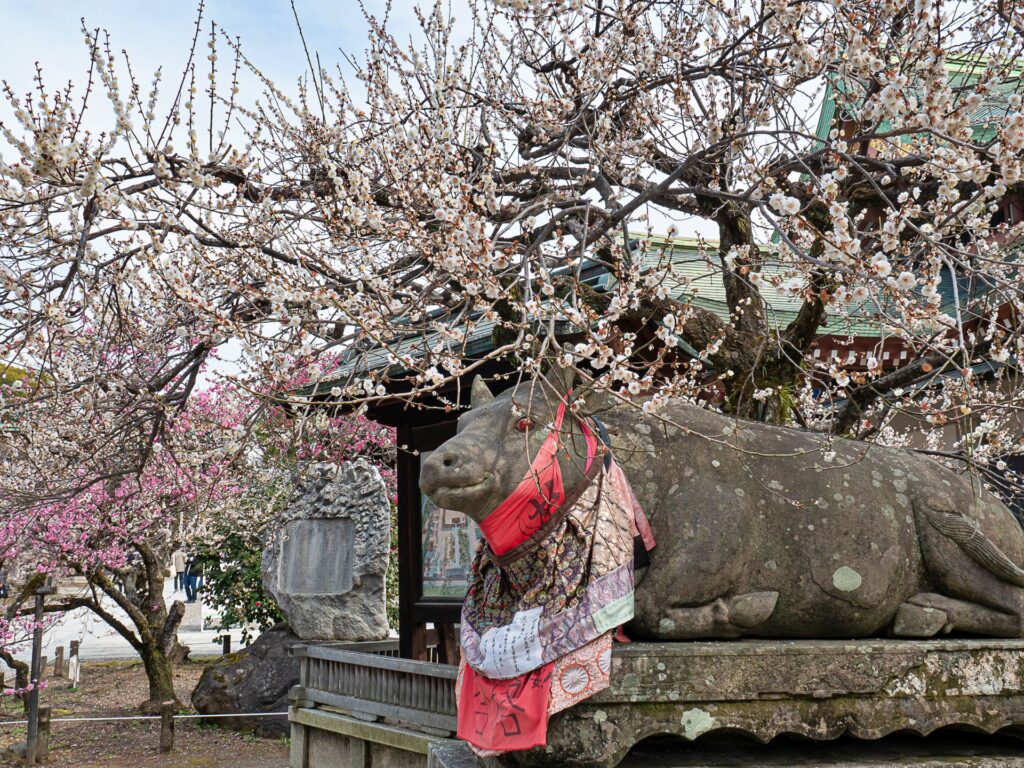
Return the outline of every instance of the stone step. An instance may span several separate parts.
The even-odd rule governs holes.
[[[1005,735],[992,736],[946,730],[924,737],[909,735],[896,735],[875,741],[841,738],[831,742],[813,742],[782,737],[765,744],[732,738],[702,739],[692,744],[676,739],[651,739],[640,744],[629,753],[618,768],[1024,768],[1024,741]]]

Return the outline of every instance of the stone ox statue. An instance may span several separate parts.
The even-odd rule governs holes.
[[[894,636],[927,637],[952,631],[1007,637],[1024,636],[1024,532],[1009,510],[977,483],[920,454],[835,438],[828,447],[822,434],[743,421],[674,400],[658,419],[624,407],[601,412],[615,453],[649,518],[657,542],[648,567],[636,573],[636,617],[627,630],[636,638],[664,640],[750,636],[800,638]],[[493,396],[480,378],[472,385],[471,409],[459,418],[458,434],[436,450],[422,466],[420,488],[439,505],[481,520],[519,484],[551,424],[558,401],[567,391],[566,375],[559,372]],[[578,419],[565,420],[559,458],[567,489],[581,480],[585,446]],[[594,407],[585,403],[575,414],[582,419]],[[823,452],[835,453],[827,463]]]

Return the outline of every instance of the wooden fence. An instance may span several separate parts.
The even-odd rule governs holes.
[[[300,683],[292,692],[293,701],[299,707],[324,707],[346,711],[361,719],[373,721],[381,720],[441,736],[449,736],[456,731],[455,683],[458,669],[452,665],[398,658],[398,641],[384,641],[377,643],[338,643],[297,646],[293,652],[300,660]],[[436,648],[431,656],[436,659]]]

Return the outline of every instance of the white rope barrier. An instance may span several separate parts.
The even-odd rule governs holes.
[[[195,714],[173,715],[173,719],[197,719],[239,717],[283,716],[288,714],[288,710],[276,712],[228,713],[224,714]],[[96,717],[75,718],[65,717],[58,718],[54,717],[50,718],[50,723],[65,722],[96,722],[142,720],[162,720],[161,716],[142,716]],[[0,726],[28,724],[28,720],[19,720],[17,721],[0,721]]]

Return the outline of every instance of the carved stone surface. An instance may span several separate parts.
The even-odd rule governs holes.
[[[742,641],[731,643],[638,643],[615,648],[611,687],[583,703],[553,717],[549,723],[547,748],[508,756],[522,765],[609,768],[618,765],[633,746],[652,735],[669,734],[691,740],[718,731],[747,734],[765,743],[782,734],[795,734],[815,740],[831,740],[843,735],[875,740],[901,730],[924,735],[944,726],[957,725],[992,733],[1008,726],[1024,726],[1024,640],[955,640],[933,641],[879,640],[875,641]]]
[[[627,629],[632,637],[654,640],[753,637],[818,638],[939,635],[953,631],[993,637],[1024,637],[1024,531],[1007,507],[973,479],[918,453],[737,419],[680,401],[669,401],[657,417],[626,408],[599,413],[610,434],[613,451],[649,517],[658,544],[650,554],[650,566],[637,574],[635,619]],[[519,484],[549,431],[560,400],[568,398],[569,382],[553,375],[491,397],[481,381],[473,387],[473,409],[460,417],[459,433],[436,450],[421,466],[420,488],[440,506],[482,520]],[[585,441],[578,418],[564,423],[559,460],[565,488],[575,488],[583,477]],[[575,412],[582,417],[595,405],[593,396]],[[536,428],[519,430],[524,415]]]
[[[317,465],[267,532],[262,564],[264,588],[274,597],[295,633],[305,640],[375,640],[388,636],[385,600],[385,579],[390,549],[390,505],[385,484],[375,466],[362,459],[339,466]]]
[[[279,577],[281,589],[294,596],[344,593],[352,590],[353,580],[352,552],[354,545],[354,522],[349,518],[293,519],[286,524],[282,545],[282,555],[279,560]]]

